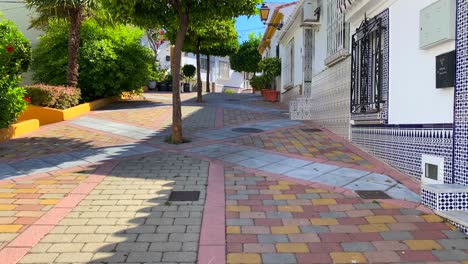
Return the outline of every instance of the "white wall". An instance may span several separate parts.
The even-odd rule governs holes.
[[[30,24],[31,16],[31,11],[25,7],[24,3],[4,3],[0,2],[0,12],[3,13],[4,17],[5,18],[12,21],[18,26],[19,30],[23,33],[25,37],[29,39],[33,48],[38,42],[38,37],[42,32],[38,30],[34,29],[28,29]]]
[[[304,41],[304,37],[303,28],[301,27],[295,31],[294,38],[294,70],[294,86],[303,84],[303,67]]]
[[[320,18],[321,22],[320,26],[315,29],[314,34],[314,54],[312,72],[314,76],[325,70],[326,70],[325,60],[327,56],[327,15],[327,11],[326,4],[322,1],[321,8],[321,16]]]
[[[389,103],[389,124],[453,123],[453,97],[454,93],[453,88],[436,89],[435,78],[435,56],[455,49],[455,45],[454,41],[449,42],[426,50],[419,49],[419,11],[436,0],[399,0],[390,7],[390,76]]]

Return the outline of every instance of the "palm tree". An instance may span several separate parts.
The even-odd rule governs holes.
[[[31,25],[35,27],[40,26],[47,22],[51,18],[56,18],[69,20],[70,25],[69,30],[68,56],[67,77],[67,85],[73,87],[77,86],[79,71],[79,56],[80,40],[81,26],[84,19],[86,18],[89,11],[96,7],[98,0],[25,0],[26,6],[31,9],[33,8],[38,12],[39,16],[38,18],[34,19]]]

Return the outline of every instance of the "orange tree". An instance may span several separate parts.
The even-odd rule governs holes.
[[[176,28],[172,69],[173,83],[173,115],[172,134],[170,140],[171,143],[178,144],[183,143],[182,120],[180,92],[180,75],[182,50],[189,27],[193,21],[216,20],[221,20],[234,18],[241,15],[251,15],[256,13],[258,4],[263,0],[154,0],[103,0],[107,7],[115,18],[130,22],[144,27],[157,28]]]

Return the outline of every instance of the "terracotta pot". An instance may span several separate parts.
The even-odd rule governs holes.
[[[261,89],[261,93],[262,97],[265,97],[265,92],[270,90],[268,89]]]
[[[279,92],[277,91],[271,90],[267,90],[263,93],[265,93],[265,96],[264,96],[267,101],[272,102],[278,102],[279,100]]]

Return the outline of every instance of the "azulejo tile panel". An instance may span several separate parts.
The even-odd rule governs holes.
[[[454,169],[453,173],[454,182],[463,185],[468,186],[468,172],[467,168],[468,164],[468,86],[468,1],[458,0],[457,7],[457,39],[456,44],[457,50],[456,54],[457,58],[457,71],[455,95],[454,138]]]
[[[369,153],[382,159],[397,169],[414,177],[420,180],[422,173],[422,169],[421,162],[422,154],[434,155],[435,156],[444,157],[444,177],[445,183],[452,183],[452,143],[453,133],[452,128],[448,127],[439,128],[435,127],[430,128],[416,125],[412,127],[402,127],[387,125],[378,125],[374,126],[352,126],[352,142],[363,148]]]

